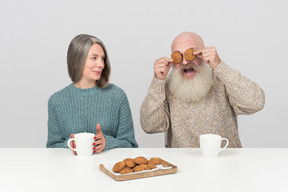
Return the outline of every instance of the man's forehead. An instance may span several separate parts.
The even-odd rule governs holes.
[[[176,41],[174,42],[171,48],[172,48],[172,51],[176,51],[176,50],[181,52],[185,52],[186,50],[190,48],[195,49],[199,48],[198,47],[197,42],[193,40],[189,39],[185,39],[187,40],[182,40]]]
[[[203,47],[204,45],[204,44],[200,36],[192,32],[184,32],[176,37],[173,41],[171,47],[172,52],[176,50],[181,51],[181,52],[186,50],[190,48],[195,49],[199,49]]]

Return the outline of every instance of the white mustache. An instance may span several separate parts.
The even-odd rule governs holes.
[[[182,71],[188,69],[192,69],[197,72],[198,72],[200,71],[200,67],[195,65],[196,64],[191,63],[187,65],[182,65],[176,70],[178,71]]]

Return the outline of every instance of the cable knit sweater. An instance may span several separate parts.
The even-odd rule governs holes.
[[[214,83],[206,96],[198,102],[194,102],[188,103],[174,97],[169,90],[169,82],[166,80],[153,79],[149,89],[148,94],[141,106],[140,115],[141,126],[145,132],[150,133],[167,132],[168,147],[199,147],[199,135],[209,133],[218,134],[228,139],[230,143],[228,147],[238,148],[242,146],[239,138],[237,116],[243,114],[247,115],[252,114],[260,110],[264,107],[265,99],[264,93],[258,85],[231,68],[222,61],[213,71],[213,75]]]
[[[104,150],[120,147],[124,148],[127,147],[138,147],[135,139],[133,123],[130,109],[127,97],[123,90],[112,84],[110,84],[104,88],[95,87],[87,89],[80,89],[74,86],[74,84],[71,84],[63,89],[55,93],[49,98],[48,105],[48,138],[46,146],[48,148],[67,148],[67,142],[70,137],[70,135],[82,132],[87,132],[96,134],[96,125],[99,123],[106,140],[106,146]]]

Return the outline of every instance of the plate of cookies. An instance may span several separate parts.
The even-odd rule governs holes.
[[[113,179],[117,181],[123,181],[127,180],[143,178],[148,177],[163,175],[175,173],[177,172],[177,167],[174,165],[158,157],[140,156],[136,156],[138,157],[130,157],[123,159],[115,161],[107,162],[104,163],[99,165],[99,169]]]

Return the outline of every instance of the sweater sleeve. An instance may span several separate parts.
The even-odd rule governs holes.
[[[242,75],[237,71],[231,68],[222,61],[221,61],[219,65],[215,68],[214,73],[224,84],[226,89],[226,93],[229,99],[230,104],[234,109],[237,115],[243,115],[243,114],[247,115],[252,114],[260,110],[264,107],[265,101],[265,95],[262,89],[255,83],[246,77]]]
[[[62,138],[61,135],[60,130],[58,118],[55,109],[52,98],[50,98],[48,102],[48,137],[46,145],[47,148],[67,148],[67,141],[70,139],[68,138]]]
[[[130,108],[128,100],[126,94],[124,93],[123,99],[120,104],[119,111],[119,121],[116,133],[116,136],[114,137],[110,135],[104,135],[106,140],[106,146],[104,150],[107,150],[115,148],[135,148],[139,147],[135,139],[134,129],[132,117]]]
[[[142,129],[147,133],[153,133],[164,132],[168,130],[170,124],[169,115],[168,103],[166,99],[165,88],[165,80],[160,80],[154,77],[148,91],[148,93],[143,102],[141,106],[140,113],[140,121]]]

